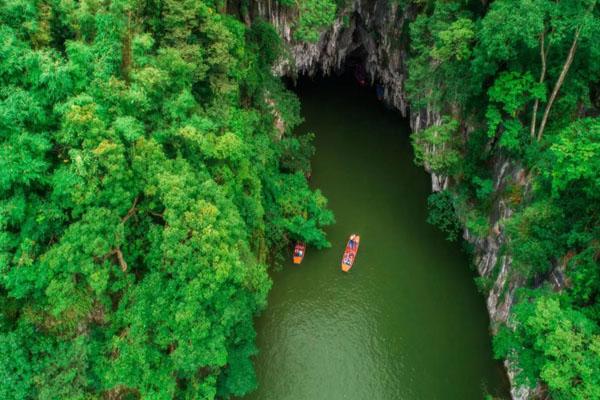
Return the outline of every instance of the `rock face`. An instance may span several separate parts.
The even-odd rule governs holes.
[[[292,27],[296,15],[287,7],[283,7],[273,0],[255,1],[250,11],[251,19],[261,18],[270,22],[276,27],[287,46],[289,54],[276,68],[276,72],[282,75],[294,76],[300,74],[312,76],[319,74],[327,75],[342,71],[349,56],[358,52],[363,59],[365,68],[371,83],[377,82],[384,87],[384,97],[387,102],[399,110],[406,117],[408,113],[408,107],[403,86],[405,79],[406,36],[402,33],[405,26],[405,22],[415,14],[414,10],[405,11],[388,0],[350,0],[332,25],[321,37],[317,43],[295,43],[292,36]]]
[[[365,70],[371,83],[382,85],[384,89],[384,101],[401,112],[402,116],[409,117],[412,131],[418,131],[441,123],[441,116],[436,111],[428,109],[410,110],[404,88],[407,71],[407,51],[406,24],[416,16],[416,10],[412,8],[401,8],[389,0],[353,0],[348,2],[330,28],[322,34],[318,43],[295,43],[292,36],[292,26],[296,16],[289,8],[283,7],[273,0],[259,0],[254,2],[249,18],[261,18],[270,22],[275,26],[286,44],[288,55],[274,68],[278,74],[294,77],[302,73],[311,76],[318,74],[327,75],[344,70],[347,59],[358,54],[364,63]],[[475,247],[475,263],[479,275],[490,281],[486,302],[490,318],[492,331],[496,330],[499,324],[507,321],[514,298],[515,290],[523,283],[511,274],[511,259],[499,252],[506,240],[503,230],[503,221],[511,216],[512,211],[506,199],[498,198],[493,206],[489,221],[492,228],[486,238],[477,237],[465,227],[463,237]],[[501,190],[508,183],[528,183],[523,170],[507,160],[499,159],[494,162],[494,184],[496,190]],[[533,394],[529,389],[513,385],[514,370],[510,364],[505,362],[511,384],[511,394],[514,400],[529,399]],[[445,189],[450,185],[449,178],[431,173],[433,192]]]

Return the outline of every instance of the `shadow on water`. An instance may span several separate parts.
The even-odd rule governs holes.
[[[297,130],[300,134],[308,131],[316,133],[312,184],[326,195],[338,222],[326,230],[332,247],[322,251],[309,248],[302,266],[286,264],[283,269],[272,273],[274,284],[267,309],[257,320],[257,340],[260,352],[255,361],[260,388],[246,399],[266,400],[312,400],[481,399],[487,393],[508,399],[506,378],[501,365],[493,360],[488,332],[489,322],[482,297],[476,290],[467,258],[458,244],[446,242],[441,234],[426,223],[426,199],[430,191],[429,175],[413,164],[408,124],[398,113],[385,108],[376,98],[373,88],[357,86],[352,77],[311,81],[304,78],[295,89],[300,97],[304,122]],[[362,241],[354,268],[347,274],[341,273],[339,265],[346,240],[351,233],[360,233]]]

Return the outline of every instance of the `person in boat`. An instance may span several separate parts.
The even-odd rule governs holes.
[[[356,246],[355,237],[353,234],[349,241],[349,242],[348,246],[349,244],[350,249],[355,249]]]

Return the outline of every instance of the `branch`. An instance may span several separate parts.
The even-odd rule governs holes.
[[[165,211],[166,213],[166,208],[162,213],[160,213],[152,211],[148,211],[148,213],[154,216],[162,219],[165,220],[164,215]]]
[[[133,204],[125,216],[121,219],[121,223],[123,223],[124,224],[130,217],[134,215],[137,210],[136,206],[138,202],[139,198],[137,195],[136,198],[134,200]]]
[[[115,248],[113,252],[117,255],[117,258],[122,271],[125,273],[128,267],[128,266],[123,256],[123,254],[120,249],[119,247]]]
[[[124,258],[123,254],[119,247],[116,247],[102,257],[101,260],[104,260],[115,255],[117,256],[117,260],[123,272],[126,272],[128,265]]]
[[[545,108],[544,113],[537,136],[538,143],[541,140],[548,118],[551,108],[563,83],[571,65],[573,61],[577,46],[579,37],[582,27],[581,25],[576,29],[574,38],[566,60],[556,83],[553,90],[550,98]]]
[[[544,82],[546,73],[547,66],[546,62],[548,53],[550,48],[550,42],[547,47],[549,48],[545,49],[545,29],[541,32],[540,41],[540,55],[542,66],[539,82],[541,84]],[[537,113],[539,104],[539,100],[537,97],[534,103],[533,110],[530,134],[532,141],[535,137]]]

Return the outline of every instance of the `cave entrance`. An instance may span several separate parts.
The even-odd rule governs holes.
[[[321,58],[310,68],[295,79],[291,88],[297,92],[297,88],[309,81],[323,83],[335,84],[334,82],[357,86],[365,93],[375,97],[388,108],[398,111],[401,115],[406,116],[405,110],[399,107],[385,95],[390,93],[382,79],[378,75],[381,69],[377,67],[377,58],[373,53],[377,52],[377,46],[374,42],[373,34],[367,28],[360,14],[356,12],[350,16],[347,25],[339,35],[335,42],[338,47],[338,54],[326,56],[324,52],[322,57],[329,57],[329,59]]]
[[[364,46],[360,45],[350,52],[346,57],[341,71],[339,72],[342,74],[347,74],[353,76],[357,83],[361,86],[366,86],[372,83],[367,73],[366,64],[366,60],[368,54]]]
[[[357,46],[345,57],[343,62],[340,67],[327,74],[321,71],[313,75],[307,74],[301,74],[294,80],[286,79],[288,88],[301,97],[305,89],[314,90],[319,86],[340,94],[340,96],[345,96],[350,92],[362,101],[366,98],[369,103],[375,99],[381,104],[377,107],[385,108],[389,112],[397,113],[400,119],[408,124],[408,119],[403,116],[401,112],[388,103],[385,98],[385,86],[369,73],[366,66],[366,62],[368,54],[364,46]]]

